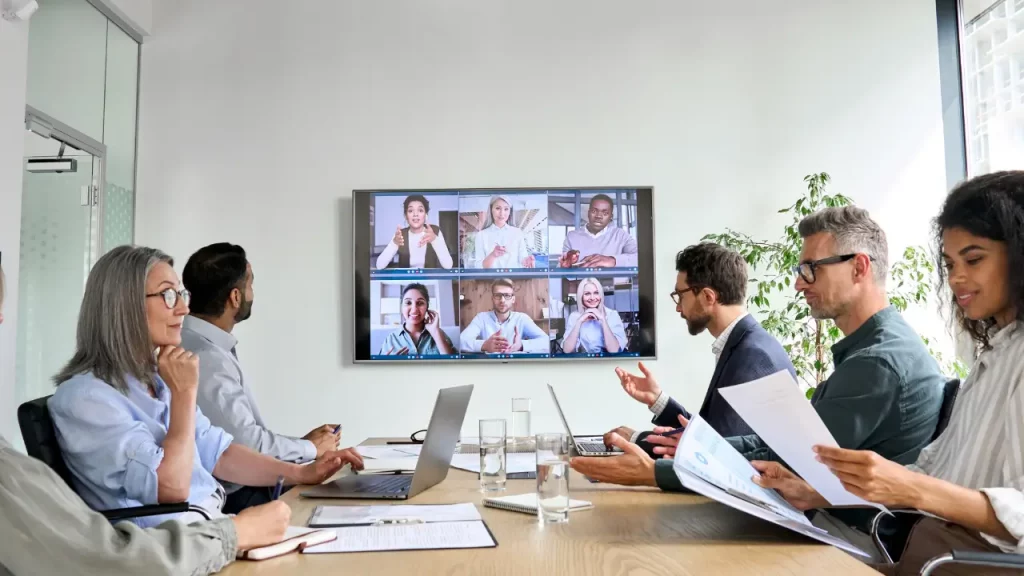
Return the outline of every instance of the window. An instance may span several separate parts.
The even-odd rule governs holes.
[[[968,177],[1000,170],[1024,169],[1024,0],[960,0],[960,36],[962,51],[961,68]]]

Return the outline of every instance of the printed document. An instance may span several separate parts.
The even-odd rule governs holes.
[[[783,370],[775,374],[747,383],[722,388],[718,390],[740,416],[794,471],[816,490],[833,506],[873,507],[885,511],[885,507],[867,501],[848,492],[829,468],[815,459],[813,445],[839,446],[817,413],[808,401],[789,372]]]
[[[478,548],[494,547],[498,545],[484,523],[478,520],[466,522],[442,522],[385,526],[364,526],[341,528],[337,530],[338,535],[337,540],[303,550],[307,554],[379,551]]]

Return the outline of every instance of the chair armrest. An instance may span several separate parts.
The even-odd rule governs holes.
[[[178,514],[188,512],[194,512],[198,513],[208,520],[210,519],[209,514],[201,508],[191,505],[187,502],[180,503],[148,505],[100,511],[102,515],[112,522],[128,519],[169,514]]]
[[[877,549],[887,564],[893,564],[894,560],[884,544],[879,533],[879,528],[883,520],[890,517],[890,513],[893,515],[907,515],[924,516],[923,512],[913,509],[891,509],[889,513],[880,511],[875,516],[872,521],[870,528],[870,534]]]
[[[983,552],[959,550],[954,550],[949,553],[933,558],[924,564],[920,572],[921,576],[931,576],[932,572],[945,564],[962,564],[1006,568],[1024,568],[1024,554],[1018,554],[995,552]]]

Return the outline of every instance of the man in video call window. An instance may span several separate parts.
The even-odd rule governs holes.
[[[500,278],[491,283],[492,311],[478,313],[460,337],[460,346],[463,352],[472,353],[504,354],[521,353],[548,353],[550,349],[550,340],[547,333],[540,329],[527,314],[513,310],[515,303],[515,286],[511,279]]]
[[[588,214],[588,224],[582,228],[568,232],[563,243],[562,255],[559,260],[559,266],[565,268],[576,266],[587,268],[622,267],[636,267],[638,259],[638,249],[636,241],[627,231],[612,225],[614,210],[614,201],[606,194],[599,194],[590,199]]]

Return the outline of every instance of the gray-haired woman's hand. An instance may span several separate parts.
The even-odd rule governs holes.
[[[160,349],[157,362],[159,375],[171,391],[172,395],[187,394],[195,395],[198,387],[199,359],[191,352],[182,348],[171,346],[165,346]]]

